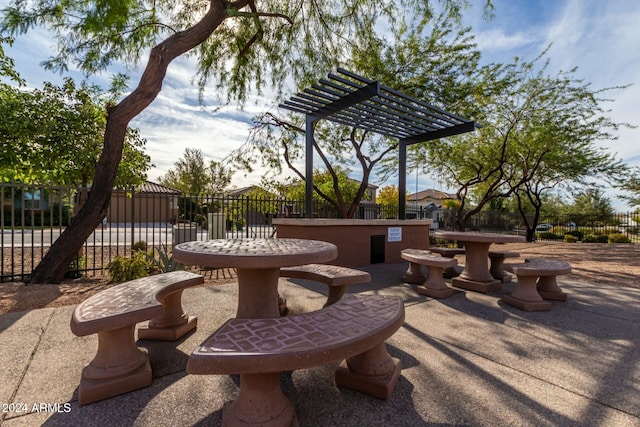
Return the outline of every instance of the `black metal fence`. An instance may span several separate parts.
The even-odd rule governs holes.
[[[137,192],[129,190],[125,197],[114,195],[108,215],[104,222],[92,232],[69,270],[70,277],[86,274],[97,275],[103,273],[106,266],[117,256],[130,256],[132,246],[143,246],[154,256],[158,252],[168,253],[172,245],[191,240],[205,240],[213,238],[275,238],[275,229],[271,222],[276,217],[304,218],[304,202],[300,200],[275,199],[245,196],[183,196],[168,192]],[[0,267],[0,281],[18,281],[28,277],[51,245],[66,228],[84,197],[80,190],[67,187],[8,183],[0,183],[1,232],[0,245],[3,261]],[[554,240],[565,239],[565,234],[572,233],[581,241],[608,241],[610,235],[622,236],[632,242],[639,242],[640,213],[627,213],[601,218],[573,215],[542,218],[535,238],[542,240]],[[466,229],[506,233],[525,234],[526,230],[519,215],[483,212],[473,217]],[[432,229],[455,229],[451,211],[427,209],[407,205],[407,219],[433,218],[434,222]],[[398,218],[398,205],[380,205],[363,201],[356,213],[356,219]],[[338,218],[336,209],[325,203],[315,203],[313,216],[320,218]]]
[[[575,241],[599,243],[640,243],[640,212],[627,212],[604,215],[584,214],[580,213],[563,215],[541,216],[534,230],[534,236],[536,240],[544,240],[549,241],[556,240]],[[527,228],[521,216],[517,214],[498,212],[480,212],[472,217],[466,225],[466,229],[470,231],[483,231],[526,235]],[[449,217],[447,222],[444,217],[441,221],[440,228],[454,228],[453,220]],[[575,237],[575,239],[564,237],[567,235]],[[532,225],[532,217],[527,220]]]

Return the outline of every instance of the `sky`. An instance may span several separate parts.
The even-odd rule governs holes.
[[[482,18],[482,0],[474,0],[472,7],[464,12],[465,23],[471,26],[484,62],[510,63],[515,56],[531,61],[549,45],[549,73],[577,68],[576,76],[592,84],[593,90],[632,84],[629,88],[608,92],[607,97],[615,101],[605,104],[613,121],[640,125],[640,39],[637,28],[640,24],[640,3],[636,0],[538,0],[494,0],[495,16],[491,21]],[[185,148],[201,149],[206,160],[223,161],[229,153],[246,142],[251,125],[251,118],[268,109],[274,109],[277,102],[268,96],[256,97],[241,109],[233,104],[218,110],[199,106],[197,88],[192,83],[194,68],[188,59],[180,58],[171,63],[160,96],[129,125],[140,129],[142,136],[147,139],[147,151],[154,165],[147,177],[155,182],[183,155]],[[60,82],[61,76],[46,71],[39,65],[56,46],[44,31],[33,31],[18,37],[13,48],[6,49],[6,53],[15,60],[17,69],[31,87],[41,87],[44,81]],[[632,166],[640,166],[640,129],[622,129],[617,132],[617,140],[596,143],[614,152],[619,159]],[[423,174],[412,173],[407,179],[408,192],[433,188],[446,191],[453,190]],[[247,176],[241,171],[233,175],[232,186],[241,187],[259,183],[263,171],[259,170]],[[617,198],[615,190],[605,189],[615,209],[626,210],[627,206]],[[108,74],[92,78],[94,82],[108,88]],[[385,182],[372,181],[376,185],[397,184],[397,177]],[[81,80],[81,74],[71,70],[71,76]],[[215,105],[215,99],[204,99],[208,104]],[[7,4],[8,0],[0,0],[0,7]],[[134,73],[132,86],[137,82]]]

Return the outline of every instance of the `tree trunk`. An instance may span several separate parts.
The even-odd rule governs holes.
[[[86,201],[70,224],[52,245],[42,260],[33,272],[27,283],[61,283],[70,264],[86,240],[106,215],[122,153],[126,130],[130,121],[141,112],[154,100],[161,90],[168,65],[177,57],[197,46],[207,39],[226,18],[226,3],[220,0],[211,1],[210,8],[200,21],[190,28],[174,34],[153,48],[144,72],[136,89],[108,112],[104,141],[103,151],[97,164],[93,184]],[[249,1],[241,1],[233,4],[239,9],[245,6]]]

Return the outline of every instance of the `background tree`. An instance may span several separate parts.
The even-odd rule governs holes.
[[[334,209],[336,214],[342,218],[353,218],[361,200],[366,199],[366,195],[360,193],[366,191],[366,186],[363,191],[363,186],[362,182],[350,178],[346,170],[336,166],[329,170],[316,169],[313,176],[314,186],[314,200],[317,204],[324,201]],[[301,180],[294,180],[287,185],[285,194],[287,198],[298,200],[304,200],[305,194],[305,181]]]
[[[383,205],[395,205],[397,206],[399,198],[399,190],[397,186],[393,185],[388,185],[381,188],[378,192],[376,196],[376,203]]]
[[[606,116],[601,104],[604,100],[584,82],[575,77],[575,69],[568,72],[560,72],[553,76],[546,73],[547,63],[537,66],[544,54],[530,62],[516,60],[513,64],[488,67],[482,75],[486,85],[502,88],[491,91],[489,95],[477,99],[478,114],[475,119],[484,127],[475,133],[440,141],[438,147],[427,145],[421,147],[426,171],[435,171],[438,178],[456,186],[460,205],[456,213],[456,226],[464,231],[468,219],[496,199],[509,197],[516,192],[518,197],[528,199],[529,206],[534,206],[534,221],[521,212],[531,238],[539,216],[543,192],[564,183],[580,183],[593,176],[610,177],[624,173],[623,165],[603,149],[596,147],[595,142],[613,138],[610,130],[616,130],[619,125]]]
[[[212,160],[211,159],[207,170],[209,181],[207,188],[208,193],[213,195],[222,193],[229,187],[234,172],[229,168],[226,167],[224,163]]]
[[[83,82],[79,86],[68,77],[60,86],[45,82],[42,89],[27,90],[15,85],[0,83],[0,140],[2,150],[0,161],[0,173],[3,180],[30,183],[52,183],[65,186],[75,186],[86,189],[95,172],[95,165],[100,155],[105,127],[105,94],[98,88]],[[150,166],[150,158],[144,151],[146,140],[141,137],[138,130],[128,128],[125,140],[123,159],[118,169],[116,184],[124,188],[138,185],[146,179],[146,173]],[[13,69],[13,62],[5,58],[5,65],[0,68],[0,78],[8,77],[21,82],[18,72]]]
[[[640,208],[640,167],[635,167],[624,182],[618,183],[617,187],[628,193],[620,196],[623,200],[626,200],[629,205],[636,208]]]
[[[609,198],[604,195],[601,189],[597,188],[588,188],[578,192],[574,197],[574,201],[571,205],[571,210],[574,212],[579,212],[586,218],[590,218],[592,221],[604,223],[612,219],[614,212]]]
[[[160,183],[167,186],[178,190],[187,195],[200,195],[205,193],[209,181],[202,150],[186,148],[183,156],[174,163],[174,167],[169,169],[165,174],[159,178]]]
[[[228,169],[220,162],[211,160],[207,166],[202,149],[194,149],[186,148],[183,156],[174,163],[174,167],[169,169],[163,176],[159,177],[160,183],[167,186],[178,190],[187,195],[199,195],[210,194],[210,195],[222,193],[228,186],[231,180],[232,172]]]
[[[136,88],[108,111],[103,150],[93,180],[94,190],[72,223],[54,243],[32,275],[31,282],[60,282],[73,256],[106,214],[123,148],[128,123],[148,106],[160,92],[168,65],[177,57],[193,50],[198,62],[197,79],[201,90],[214,79],[213,88],[226,95],[227,99],[246,100],[250,88],[260,89],[266,84],[271,84],[280,92],[288,78],[305,84],[345,60],[352,46],[364,44],[373,39],[378,24],[385,19],[393,33],[397,18],[408,12],[418,20],[431,16],[430,1],[405,0],[400,2],[379,0],[304,2],[293,0],[275,2],[240,0],[233,1],[213,0],[206,2],[179,1],[71,2],[64,0],[36,0],[32,2],[15,0],[3,10],[1,32],[23,33],[35,26],[42,26],[52,31],[58,46],[57,53],[44,64],[49,69],[64,71],[70,61],[87,73],[102,71],[114,61],[137,65],[141,54],[152,47],[146,67]],[[467,2],[463,0],[443,0],[444,7],[458,11]]]

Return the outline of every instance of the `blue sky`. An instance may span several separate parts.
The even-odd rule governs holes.
[[[487,21],[482,19],[482,0],[476,0],[473,7],[465,12],[465,21],[471,25],[484,61],[489,62],[511,62],[516,55],[530,61],[549,45],[550,72],[578,67],[577,76],[592,84],[594,89],[631,84],[629,88],[607,93],[615,101],[608,104],[613,120],[640,125],[640,38],[637,33],[640,22],[640,3],[636,0],[566,0],[495,0],[495,19]],[[143,137],[147,139],[147,149],[155,166],[149,173],[149,179],[154,180],[166,172],[183,153],[185,148],[200,148],[206,159],[220,160],[246,141],[253,116],[262,111],[274,108],[275,101],[264,97],[248,102],[242,111],[232,105],[218,110],[204,109],[198,105],[196,88],[191,84],[194,69],[188,60],[180,58],[171,65],[161,93],[151,106],[130,124],[140,129]],[[54,47],[52,41],[44,32],[36,31],[20,37],[13,48],[6,52],[16,60],[16,68],[31,86],[40,87],[44,81],[60,81],[61,76],[44,71],[39,65]],[[640,166],[640,129],[620,129],[617,142],[605,141],[598,143],[614,152],[620,159],[633,166]],[[411,174],[407,182],[409,191],[435,188],[446,191],[451,190],[427,176]],[[261,170],[251,175],[235,174],[231,184],[238,187],[259,182]],[[607,192],[617,209],[623,210],[627,207],[616,198],[612,189]],[[107,75],[95,77],[95,81],[107,87]],[[375,185],[396,184],[394,180],[385,183],[373,181]],[[213,96],[204,100],[212,105],[216,102]],[[72,75],[80,79],[82,75],[71,70]],[[0,0],[0,6],[4,6],[8,0]]]

